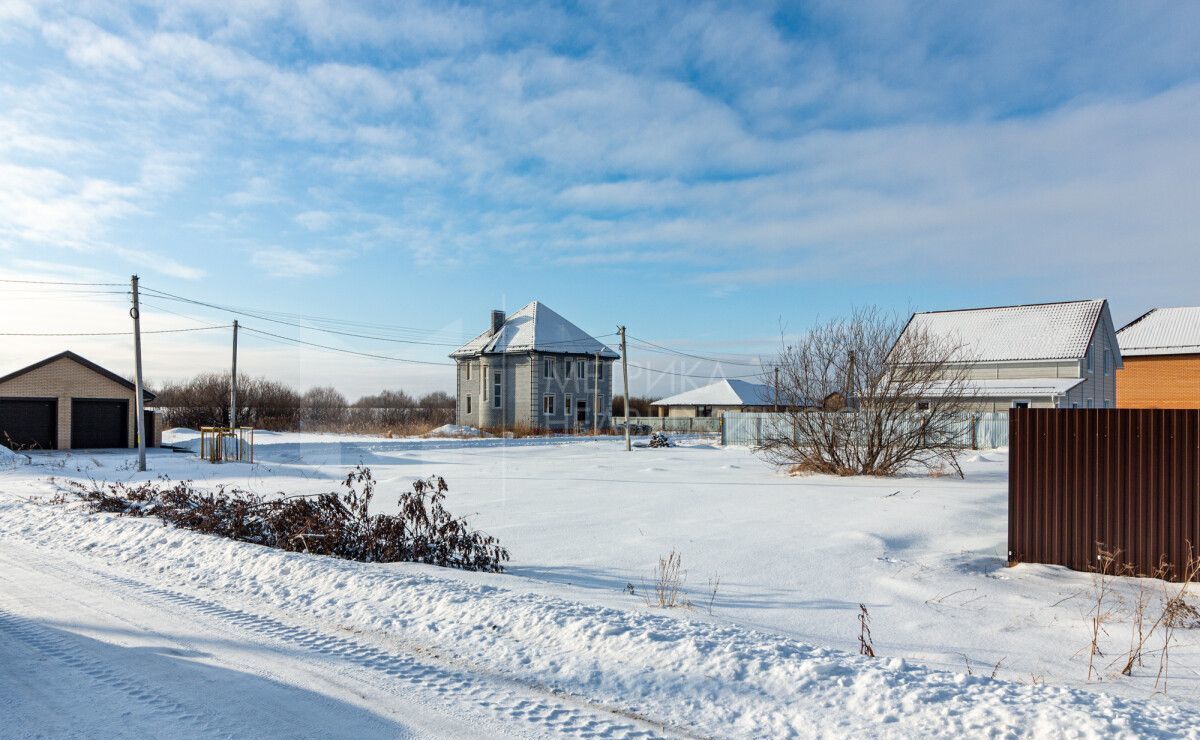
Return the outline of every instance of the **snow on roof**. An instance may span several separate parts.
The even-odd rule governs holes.
[[[735,379],[723,379],[708,385],[653,402],[651,406],[693,405],[716,406],[756,406],[771,405],[773,401],[773,392],[769,386]]]
[[[966,381],[956,385],[954,394],[973,398],[1006,398],[1049,397],[1063,395],[1084,381],[1080,378],[1035,378],[1031,379],[986,379]],[[948,384],[932,384],[930,396],[935,397],[941,395]]]
[[[452,353],[450,357],[464,357],[487,353],[523,353],[532,351],[580,354],[594,354],[598,352],[605,358],[616,359],[618,354],[543,304],[533,301],[518,311],[508,316],[498,332],[494,334],[489,329]]]
[[[1200,307],[1155,308],[1119,330],[1117,336],[1122,356],[1138,356],[1168,354],[1200,354]]]
[[[979,362],[1024,360],[1077,359],[1085,356],[1105,303],[1103,299],[919,313],[913,315],[905,331],[923,330],[936,337],[942,337],[963,345],[963,360]]]

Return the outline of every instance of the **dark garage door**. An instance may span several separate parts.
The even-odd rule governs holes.
[[[57,445],[57,401],[53,399],[23,399],[0,399],[0,443],[15,449],[55,449]]]
[[[71,447],[77,449],[108,448],[125,448],[129,446],[128,437],[128,400],[92,399],[72,399],[72,427]]]

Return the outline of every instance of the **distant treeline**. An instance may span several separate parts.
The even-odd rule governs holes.
[[[655,399],[648,397],[630,396],[630,416],[652,416],[657,415],[651,405]],[[618,394],[614,394],[612,400],[612,413],[614,418],[624,416],[624,397]]]
[[[283,383],[265,378],[252,378],[238,374],[238,421],[240,425],[278,431],[352,431],[370,433],[422,431],[454,421],[455,399],[447,393],[439,391],[415,397],[401,390],[387,390],[360,398],[352,403],[332,386],[317,387],[301,392]],[[204,373],[184,381],[161,384],[156,388],[157,397],[154,404],[164,416],[164,427],[181,427],[224,426],[228,424],[230,405],[230,374]]]

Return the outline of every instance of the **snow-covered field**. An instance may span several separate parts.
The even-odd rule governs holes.
[[[128,453],[35,453],[32,465],[0,461],[0,736],[467,736],[897,736],[961,735],[1200,736],[1200,652],[1190,629],[1173,650],[1169,695],[1154,692],[1155,657],[1128,679],[1106,667],[1129,642],[1128,624],[1109,624],[1103,681],[1086,683],[1090,577],[1048,566],[1004,567],[1006,455],[1001,451],[973,455],[965,478],[844,479],[783,477],[746,451],[698,438],[669,449],[625,449],[619,440],[382,439],[370,437],[259,434],[255,464],[208,465],[187,454],[152,451],[149,474],[134,474]],[[60,479],[126,480],[158,475],[290,494],[334,489],[351,465],[371,466],[383,510],[417,477],[442,474],[451,486],[446,506],[501,540],[514,557],[506,575],[470,574],[408,564],[366,565],[276,551],[45,502]],[[661,610],[647,604],[653,565],[673,549],[682,556],[690,608]],[[877,660],[857,656],[859,603],[870,611]]]

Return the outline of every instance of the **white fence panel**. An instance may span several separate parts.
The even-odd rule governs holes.
[[[723,445],[758,447],[763,439],[775,434],[786,434],[791,426],[791,418],[788,414],[727,412],[723,415],[721,429]],[[962,414],[959,421],[958,442],[963,448],[986,449],[1008,446],[1009,417],[1007,412]],[[919,424],[921,416],[914,413],[910,423]]]

